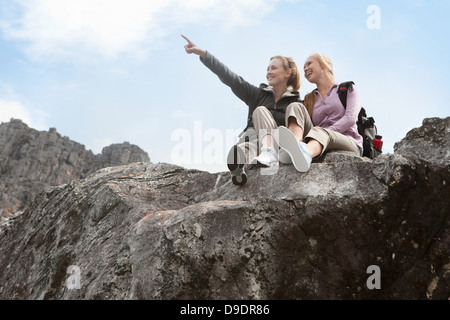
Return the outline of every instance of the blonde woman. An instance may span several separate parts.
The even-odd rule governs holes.
[[[240,142],[230,150],[227,160],[227,164],[231,174],[233,183],[237,185],[245,184],[247,180],[243,165],[258,162],[265,166],[270,167],[278,165],[278,147],[271,130],[275,130],[281,125],[287,125],[286,116],[293,109],[293,105],[300,105],[300,97],[298,91],[300,87],[300,76],[298,68],[292,58],[281,56],[275,56],[270,59],[266,75],[267,84],[256,86],[249,83],[233,72],[208,51],[200,48],[186,37],[182,36],[186,41],[185,50],[188,54],[194,54],[199,56],[202,63],[220,78],[224,84],[230,87],[233,93],[249,107],[247,126],[240,138]]]
[[[316,84],[317,88],[305,96],[304,107],[295,115],[290,116],[287,120],[287,127],[279,127],[280,145],[290,156],[296,169],[301,172],[306,172],[310,167],[313,158],[321,155],[328,150],[345,150],[360,156],[363,148],[362,139],[358,132],[356,122],[361,105],[356,88],[348,92],[346,109],[343,106],[338,95],[338,85],[335,81],[332,62],[329,58],[317,53],[309,56],[304,65],[304,76],[310,82]]]

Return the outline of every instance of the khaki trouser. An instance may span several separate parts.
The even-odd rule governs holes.
[[[254,158],[258,156],[258,137],[254,128],[251,127],[247,129],[247,130],[240,138],[239,143],[238,141],[237,146],[243,150],[245,154],[246,159],[245,162],[246,165],[251,163]],[[233,151],[233,147],[230,151],[231,152]]]
[[[285,126],[288,127],[288,119],[291,117],[295,118],[297,123],[303,129],[303,139],[306,143],[311,139],[318,141],[323,147],[321,155],[326,151],[331,150],[342,150],[351,152],[359,156],[361,155],[361,150],[353,139],[338,132],[323,128],[314,126],[309,115],[304,105],[298,102],[294,102],[287,107],[285,115]],[[269,110],[264,107],[257,107],[253,113],[253,121],[257,134],[259,131],[259,139],[261,140],[265,134],[270,133],[270,130],[276,129],[278,126]],[[277,140],[276,131],[272,131],[273,136],[275,132],[275,144]],[[253,143],[257,143],[258,141],[256,137],[254,137]],[[254,146],[255,150],[257,151],[257,145]]]

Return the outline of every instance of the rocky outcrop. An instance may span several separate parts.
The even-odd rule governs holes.
[[[32,199],[34,195],[46,186],[54,186],[69,182],[73,179],[83,178],[101,168],[132,163],[135,162],[150,161],[148,155],[138,147],[127,142],[120,144],[114,144],[104,148],[101,154],[95,155],[80,144],[60,135],[53,127],[48,132],[40,131],[30,128],[20,120],[12,119],[10,123],[0,123],[0,216],[13,213],[25,207]]]
[[[29,209],[9,216],[0,226],[0,299],[449,299],[449,251],[450,174],[449,165],[450,119],[425,119],[422,127],[412,130],[395,148],[395,153],[382,155],[373,161],[334,151],[313,164],[308,173],[298,173],[291,165],[281,166],[275,175],[266,175],[258,168],[249,171],[249,181],[244,187],[237,187],[230,183],[228,173],[212,174],[165,164],[139,163],[102,169],[84,179],[49,188],[38,194]]]

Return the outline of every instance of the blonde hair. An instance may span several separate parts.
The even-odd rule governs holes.
[[[333,68],[333,64],[331,60],[328,56],[319,53],[315,53],[311,55],[310,55],[308,59],[310,58],[314,58],[319,64],[323,69],[327,70],[328,74],[328,75],[333,82],[335,82],[335,78]],[[317,94],[315,93],[316,89],[311,92],[305,95],[304,102],[304,104],[310,115],[311,117],[312,115],[314,106],[317,100]]]
[[[317,95],[315,92],[315,90],[313,90],[313,91],[305,95],[304,100],[304,105],[308,112],[311,117],[312,117],[313,113],[313,109],[315,104],[317,100]]]
[[[270,61],[276,58],[280,60],[282,63],[285,70],[291,70],[291,74],[289,79],[287,85],[292,87],[293,92],[298,92],[300,88],[301,84],[300,75],[298,68],[298,67],[292,58],[279,55],[278,55],[271,58],[270,57]]]
[[[311,55],[310,54],[310,58],[315,58],[321,66],[324,69],[328,71],[328,74],[331,80],[335,81],[335,78],[333,68],[333,64],[331,60],[328,56],[319,53],[315,53]]]

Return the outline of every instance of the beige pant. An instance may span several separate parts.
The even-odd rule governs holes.
[[[261,106],[256,108],[252,115],[255,128],[248,128],[246,132],[241,136],[237,146],[244,151],[246,160],[245,164],[250,164],[254,158],[258,156],[259,152],[260,142],[263,137],[269,132],[270,134],[270,129],[275,129],[278,127],[270,112],[266,107]],[[229,152],[233,152],[232,148]],[[260,131],[260,134],[256,133]]]
[[[294,102],[287,107],[285,115],[285,126],[288,127],[288,119],[291,117],[295,118],[298,125],[302,128],[304,141],[307,142],[311,139],[317,140],[323,147],[321,155],[326,151],[331,150],[342,150],[351,152],[359,156],[361,155],[361,150],[353,139],[340,133],[320,127],[314,126],[308,113],[304,105],[298,102]],[[260,141],[272,128],[272,135],[275,139],[275,143],[278,140],[276,136],[276,129],[278,126],[269,110],[265,107],[257,107],[253,113],[253,122]],[[256,144],[258,141],[255,136]],[[254,147],[258,150],[256,146]]]
[[[256,133],[255,129],[250,127],[247,130],[240,138],[239,142],[237,144],[238,147],[244,151],[246,160],[245,159],[245,164],[250,164],[254,158],[258,156],[258,137]],[[233,148],[229,151],[233,153]]]

